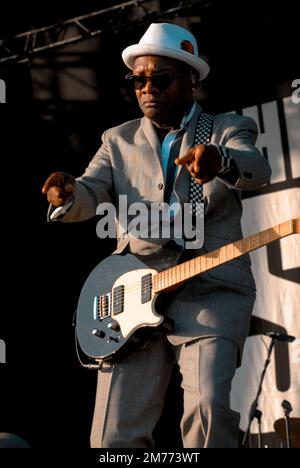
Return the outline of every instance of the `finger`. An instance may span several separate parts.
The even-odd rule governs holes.
[[[61,206],[71,200],[72,196],[70,193],[63,192],[59,187],[52,187],[48,190],[47,195],[47,199],[50,204],[56,207]]]
[[[62,191],[60,187],[54,186],[51,186],[47,192],[47,198],[56,199],[60,199],[62,195]]]
[[[195,158],[195,160],[193,164],[193,171],[196,175],[197,174],[200,172],[200,163],[199,159]]]
[[[56,185],[55,181],[51,181],[47,182],[47,180],[42,188],[42,192],[43,194],[47,194],[50,189],[54,187],[58,188],[62,188],[57,184]]]
[[[180,165],[182,165],[192,161],[194,157],[194,152],[192,151],[188,151],[185,155],[179,158],[175,159],[175,164]]]
[[[65,184],[64,187],[64,191],[68,193],[74,193],[75,189],[75,187],[73,183],[69,182]]]
[[[42,192],[45,193],[47,193],[49,189],[53,186],[57,186],[58,187],[63,186],[63,178],[61,174],[57,172],[56,173],[52,173],[46,180],[42,188]]]
[[[43,194],[46,194],[47,192],[47,188],[46,183],[45,183],[42,188],[41,190]]]
[[[46,194],[51,187],[55,186],[60,188],[64,191],[69,193],[73,193],[75,189],[75,179],[71,176],[65,173],[57,172],[55,172],[50,175],[46,180],[42,188],[42,193]]]
[[[55,183],[55,179],[52,173],[46,180],[42,188],[42,193],[45,194],[47,193],[51,186],[56,185],[58,185]]]
[[[202,185],[210,181],[215,177],[213,176],[204,176],[199,178],[199,176],[195,177],[194,178],[195,182],[199,184],[203,184]]]
[[[199,173],[200,172],[202,167],[205,167],[205,164],[204,153],[199,151],[196,151],[195,155],[194,164],[194,169],[195,173]]]

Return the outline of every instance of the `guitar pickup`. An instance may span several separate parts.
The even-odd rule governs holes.
[[[124,309],[124,294],[125,288],[124,290],[124,285],[122,285],[115,287],[113,290],[113,311],[114,315],[121,313]]]
[[[141,303],[143,304],[150,301],[152,297],[152,274],[150,273],[145,275],[141,278]]]

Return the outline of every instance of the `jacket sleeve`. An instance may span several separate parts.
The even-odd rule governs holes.
[[[220,151],[228,156],[232,160],[231,169],[223,174],[219,174],[218,178],[229,187],[241,190],[255,190],[265,185],[269,182],[271,175],[271,169],[269,163],[255,146],[257,138],[258,132],[257,126],[254,120],[248,117],[244,117],[234,114],[221,114],[215,117],[214,132],[212,142],[220,147]]]
[[[96,215],[96,210],[99,203],[108,202],[112,201],[113,186],[112,179],[112,166],[107,141],[107,131],[102,136],[102,145],[92,159],[82,176],[76,179],[76,186],[74,194],[74,200],[72,205],[63,216],[59,217],[59,221],[64,222],[75,222],[84,221],[93,217]],[[51,207],[48,214],[48,218],[51,216]]]

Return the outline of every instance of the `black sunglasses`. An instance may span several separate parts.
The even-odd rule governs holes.
[[[186,72],[177,72],[173,73],[166,73],[154,74],[149,76],[141,75],[135,75],[131,73],[125,76],[125,79],[129,81],[133,86],[135,90],[140,90],[146,86],[148,79],[152,84],[153,86],[161,91],[167,89],[171,84],[174,79],[179,76],[186,75]]]

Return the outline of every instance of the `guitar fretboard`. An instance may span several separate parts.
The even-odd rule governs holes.
[[[285,222],[278,225],[229,244],[227,244],[218,249],[190,260],[161,272],[153,276],[153,292],[156,293],[162,292],[180,284],[191,278],[248,253],[277,240],[300,231],[300,218],[296,218]]]

